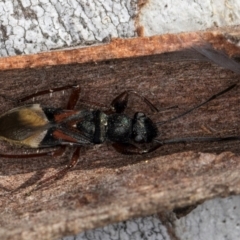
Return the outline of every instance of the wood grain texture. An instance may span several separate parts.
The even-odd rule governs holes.
[[[142,156],[124,156],[114,151],[110,144],[106,144],[82,149],[80,164],[63,178],[43,189],[31,192],[37,181],[53,174],[66,164],[71,154],[71,149],[61,158],[48,157],[32,159],[0,159],[0,203],[1,215],[0,222],[1,228],[0,233],[1,239],[53,239],[122,220],[195,204],[213,197],[240,193],[240,171],[239,142],[228,142],[189,144],[177,144],[163,147],[155,152]],[[87,101],[93,101],[108,105],[116,95],[127,89],[134,89],[152,101],[159,109],[177,105],[178,108],[154,114],[136,97],[131,97],[127,113],[131,115],[137,111],[144,111],[155,121],[163,121],[181,113],[231,85],[240,81],[240,77],[230,71],[203,60],[197,53],[185,51],[148,56],[104,61],[94,63],[74,64],[27,69],[4,70],[0,72],[0,108],[2,113],[18,105],[14,100],[37,91],[73,83],[79,83],[82,89],[81,98]],[[240,86],[236,88],[190,114],[160,127],[160,139],[194,136],[217,136],[240,135],[239,125],[240,121],[239,103],[240,99]],[[37,98],[35,102],[48,106],[65,106],[70,92],[66,91]],[[6,153],[37,152],[34,150],[19,149],[1,142],[0,151]],[[33,61],[30,66],[36,66]],[[79,103],[78,108],[83,106]]]

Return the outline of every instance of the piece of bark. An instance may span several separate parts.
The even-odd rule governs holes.
[[[229,56],[240,55],[240,50],[238,45],[240,41],[238,37],[239,35],[239,27],[225,31],[220,29],[213,31],[195,32],[176,34],[167,34],[159,36],[124,39],[112,39],[109,43],[101,45],[84,48],[76,48],[56,51],[39,53],[38,54],[9,57],[5,58],[0,58],[0,70],[23,68],[32,68],[55,65],[92,62],[115,59],[124,58],[145,56],[170,52],[177,51],[197,45],[211,44],[214,48],[225,51]]]
[[[239,141],[226,142],[183,144],[164,146],[153,153],[141,156],[124,156],[114,151],[110,144],[106,144],[82,149],[80,163],[62,179],[57,180],[46,188],[31,192],[37,181],[53,174],[64,166],[70,158],[71,150],[62,158],[54,159],[50,157],[31,159],[0,159],[0,167],[1,175],[0,188],[1,228],[0,233],[1,239],[52,239],[134,217],[141,216],[194,204],[213,197],[240,193],[240,182]],[[167,54],[106,61],[96,63],[75,64],[28,69],[9,70],[0,72],[0,80],[1,84],[0,95],[1,99],[0,106],[2,113],[18,105],[13,101],[36,91],[78,82],[82,89],[81,99],[103,103],[108,106],[114,97],[126,89],[133,89],[145,96],[160,109],[178,105],[178,108],[154,114],[137,97],[131,96],[127,113],[132,115],[135,111],[142,111],[148,114],[155,122],[164,121],[185,111],[240,80],[239,76],[229,71],[208,62],[193,60],[192,52],[177,52]],[[239,111],[240,89],[237,85],[234,89],[182,118],[166,124],[159,128],[160,134],[158,139],[166,139],[183,137],[218,136],[240,135],[239,124]],[[47,95],[38,98],[34,101],[47,106],[65,106],[69,95],[68,91],[53,94],[51,98]],[[15,153],[36,152],[36,150],[18,149],[5,143],[1,143],[0,150],[4,153]],[[35,62],[30,64],[35,67]]]

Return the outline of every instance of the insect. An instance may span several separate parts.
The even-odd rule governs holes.
[[[47,148],[60,146],[60,148],[54,151],[24,155],[10,155],[0,154],[1,157],[12,158],[28,158],[51,155],[55,157],[63,154],[67,145],[76,147],[69,164],[55,175],[42,181],[41,184],[49,180],[65,174],[68,170],[76,165],[80,156],[80,149],[82,146],[99,144],[106,142],[110,142],[115,150],[123,154],[144,154],[152,152],[156,150],[164,144],[168,144],[197,141],[209,141],[230,140],[239,139],[238,137],[214,138],[184,138],[164,140],[157,139],[159,135],[157,126],[176,119],[185,115],[234,88],[236,84],[233,85],[209,98],[209,99],[183,113],[164,122],[155,123],[147,116],[141,112],[136,112],[133,117],[127,115],[124,112],[127,107],[129,94],[134,94],[143,100],[154,113],[159,111],[150,101],[133,90],[125,91],[113,99],[108,110],[103,111],[98,109],[94,110],[90,109],[76,110],[74,109],[79,98],[81,88],[78,85],[66,86],[43,91],[33,94],[22,99],[19,101],[25,101],[34,97],[56,91],[61,91],[72,87],[72,92],[65,109],[60,108],[44,107],[39,104],[30,104],[15,108],[7,112],[0,116],[0,139],[5,140],[14,145],[32,148]],[[153,143],[149,148],[142,148],[141,145],[148,143]]]

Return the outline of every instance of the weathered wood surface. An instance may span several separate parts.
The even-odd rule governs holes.
[[[106,144],[83,149],[79,164],[62,179],[58,180],[46,188],[31,192],[37,181],[51,175],[63,167],[69,159],[71,151],[61,158],[9,159],[0,159],[0,207],[1,211],[0,224],[0,239],[56,239],[62,236],[134,217],[141,216],[194,204],[213,197],[240,193],[240,159],[239,141],[191,144],[180,144],[165,146],[153,153],[142,156],[124,156],[114,151],[110,145]],[[168,54],[145,57],[103,61],[105,62],[46,67],[34,69],[10,70],[0,72],[0,108],[2,113],[18,105],[12,100],[20,98],[33,92],[53,87],[61,86],[75,82],[81,85],[82,91],[82,99],[99,102],[108,105],[116,95],[127,89],[134,89],[152,101],[159,109],[177,105],[178,108],[154,114],[136,97],[131,97],[127,113],[132,114],[136,111],[144,111],[156,121],[163,121],[179,114],[229,86],[240,81],[240,77],[230,71],[205,61],[193,61],[192,56],[183,58],[181,53]],[[159,128],[161,139],[192,136],[215,136],[240,135],[239,123],[240,119],[239,103],[240,99],[240,86],[236,88],[190,114],[175,121],[166,124]],[[67,91],[63,94],[59,93],[40,97],[34,101],[49,106],[65,106],[69,95]],[[0,148],[1,152],[5,153],[36,152],[28,150],[18,149],[2,142]]]
[[[46,66],[52,66],[64,64],[68,64],[92,62],[133,57],[139,57],[177,51],[197,45],[201,45],[207,43],[212,44],[216,49],[223,50],[231,56],[238,54],[240,54],[240,50],[238,46],[239,42],[239,35],[240,33],[239,26],[236,27],[218,28],[211,31],[197,32],[191,32],[176,34],[166,34],[158,36],[123,39],[120,38],[111,40],[105,44],[82,48],[72,48],[48,52],[44,52],[32,55],[28,55],[16,56],[4,58],[0,58],[0,69],[3,70],[27,68],[34,68]]]

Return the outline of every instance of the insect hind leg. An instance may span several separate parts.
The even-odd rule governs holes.
[[[18,100],[19,103],[24,102],[35,97],[47,94],[52,94],[50,93],[62,91],[69,89],[73,89],[72,93],[71,94],[66,108],[70,110],[74,108],[78,100],[80,92],[81,89],[80,89],[79,85],[74,84],[72,85],[67,85],[62,87],[54,88],[37,92],[22,98]]]
[[[0,157],[3,158],[17,159],[20,158],[32,158],[37,157],[48,156],[49,152],[47,152],[45,153],[28,154],[24,155],[18,154],[0,154]]]
[[[51,184],[52,181],[62,178],[66,175],[68,171],[76,166],[79,160],[80,154],[80,147],[77,147],[75,150],[69,163],[66,167],[59,171],[55,174],[43,180],[38,183],[36,188],[33,190],[37,190],[42,188],[50,184]]]

